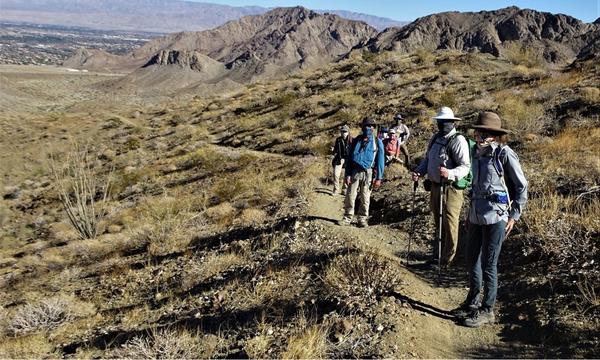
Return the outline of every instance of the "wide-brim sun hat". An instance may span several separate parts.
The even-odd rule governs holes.
[[[441,107],[441,108],[436,116],[431,119],[439,120],[460,121],[461,119],[454,116],[454,112],[448,107]]]
[[[394,120],[403,120],[403,119],[402,115],[398,113],[398,115],[397,113],[394,117]]]
[[[361,126],[376,126],[377,124],[373,118],[365,117],[362,121]]]
[[[496,113],[490,112],[481,112],[476,120],[475,124],[471,125],[470,128],[480,130],[484,130],[490,132],[505,134],[509,134],[511,130],[503,129],[502,126],[502,122],[500,117]]]

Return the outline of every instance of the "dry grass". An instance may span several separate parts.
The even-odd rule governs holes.
[[[600,89],[596,87],[584,87],[580,89],[579,88],[579,92],[581,100],[586,103],[592,105],[596,104],[600,102]]]
[[[503,54],[509,61],[515,65],[520,65],[525,66],[530,68],[543,66],[544,60],[540,52],[536,49],[532,47],[526,46],[519,42],[512,42],[505,42],[504,45]]]
[[[328,329],[326,326],[320,325],[312,325],[291,336],[288,340],[287,346],[281,357],[285,359],[318,359],[327,358],[328,340],[327,342]]]
[[[164,196],[161,198],[149,198],[144,201],[141,207],[138,220],[138,223],[142,230],[137,233],[138,240],[148,242],[148,250],[150,254],[155,255],[166,254],[184,250],[191,240],[190,227],[191,222],[197,214],[190,212],[191,207],[189,202],[181,199]]]
[[[544,108],[541,104],[531,101],[527,101],[527,97],[522,94],[513,93],[509,91],[502,91],[495,94],[494,96],[498,105],[499,114],[503,120],[506,127],[518,135],[522,135],[532,133],[540,133],[547,123],[544,117]]]
[[[222,273],[227,270],[231,269],[236,266],[242,265],[247,261],[239,255],[234,253],[220,254],[211,253],[198,261],[196,261],[186,267],[182,279],[182,285],[185,289],[190,288],[197,284],[205,281]]]
[[[13,337],[0,340],[0,358],[5,359],[41,359],[60,358],[62,354],[58,352],[46,334],[32,334],[30,335],[13,338]]]

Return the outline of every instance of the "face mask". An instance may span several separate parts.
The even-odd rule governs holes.
[[[437,124],[439,132],[443,135],[447,135],[454,127],[454,123],[452,122],[448,122],[438,121]]]
[[[484,140],[484,141],[480,143],[478,141],[477,146],[478,150],[481,151],[489,147],[493,144],[496,143],[493,139],[494,138],[488,138]]]
[[[371,127],[364,127],[362,128],[363,134],[364,136],[369,137],[372,135],[373,131]]]
[[[341,136],[344,138],[346,138],[348,136],[348,132],[341,132]]]

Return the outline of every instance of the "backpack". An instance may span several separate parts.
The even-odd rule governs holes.
[[[476,149],[476,142],[458,131],[449,138],[447,143],[443,148],[448,156],[447,146],[459,136],[463,136],[466,140],[468,144],[470,160],[472,164],[473,159]],[[456,180],[452,182],[452,186],[457,189],[462,190],[466,189],[472,184],[473,178],[473,173],[470,167],[468,173],[465,177]],[[428,150],[429,151],[437,139],[438,135],[436,135],[429,145]],[[449,156],[455,164],[457,162],[452,156]]]
[[[371,140],[373,143],[373,157],[370,161],[364,158],[357,159],[353,159],[353,162],[362,169],[365,170],[373,168],[377,155],[379,146],[378,145],[378,138],[373,134]],[[363,141],[358,138],[353,139],[354,143],[351,150],[352,154],[355,154],[356,148],[357,146],[361,146],[361,142]]]
[[[515,199],[516,193],[515,187],[509,179],[508,182],[504,174],[504,163],[506,160],[506,154],[504,151],[507,147],[503,145],[499,145],[494,151],[493,156],[493,163],[494,167],[504,186],[508,195],[508,202],[510,205],[511,199]]]
[[[388,155],[396,155],[398,150],[398,146],[399,142],[397,138],[389,138],[385,143],[385,154]]]

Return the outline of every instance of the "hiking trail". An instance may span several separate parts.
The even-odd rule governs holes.
[[[415,266],[405,267],[403,257],[407,247],[408,234],[401,230],[391,228],[383,224],[371,225],[365,229],[354,226],[340,226],[335,223],[343,214],[343,195],[330,196],[331,189],[320,187],[312,194],[309,202],[308,217],[322,224],[326,236],[337,236],[382,254],[398,262],[404,282],[395,298],[401,298],[402,306],[390,316],[394,325],[390,331],[384,333],[380,346],[381,353],[396,358],[444,358],[489,357],[513,356],[523,351],[521,344],[503,340],[501,336],[503,326],[498,323],[473,329],[457,325],[454,320],[447,312],[456,307],[463,301],[467,293],[466,272],[464,268],[453,269],[439,278],[435,269]],[[426,252],[425,246],[413,243],[413,248],[421,246],[418,250]],[[497,316],[502,306],[497,305]]]

